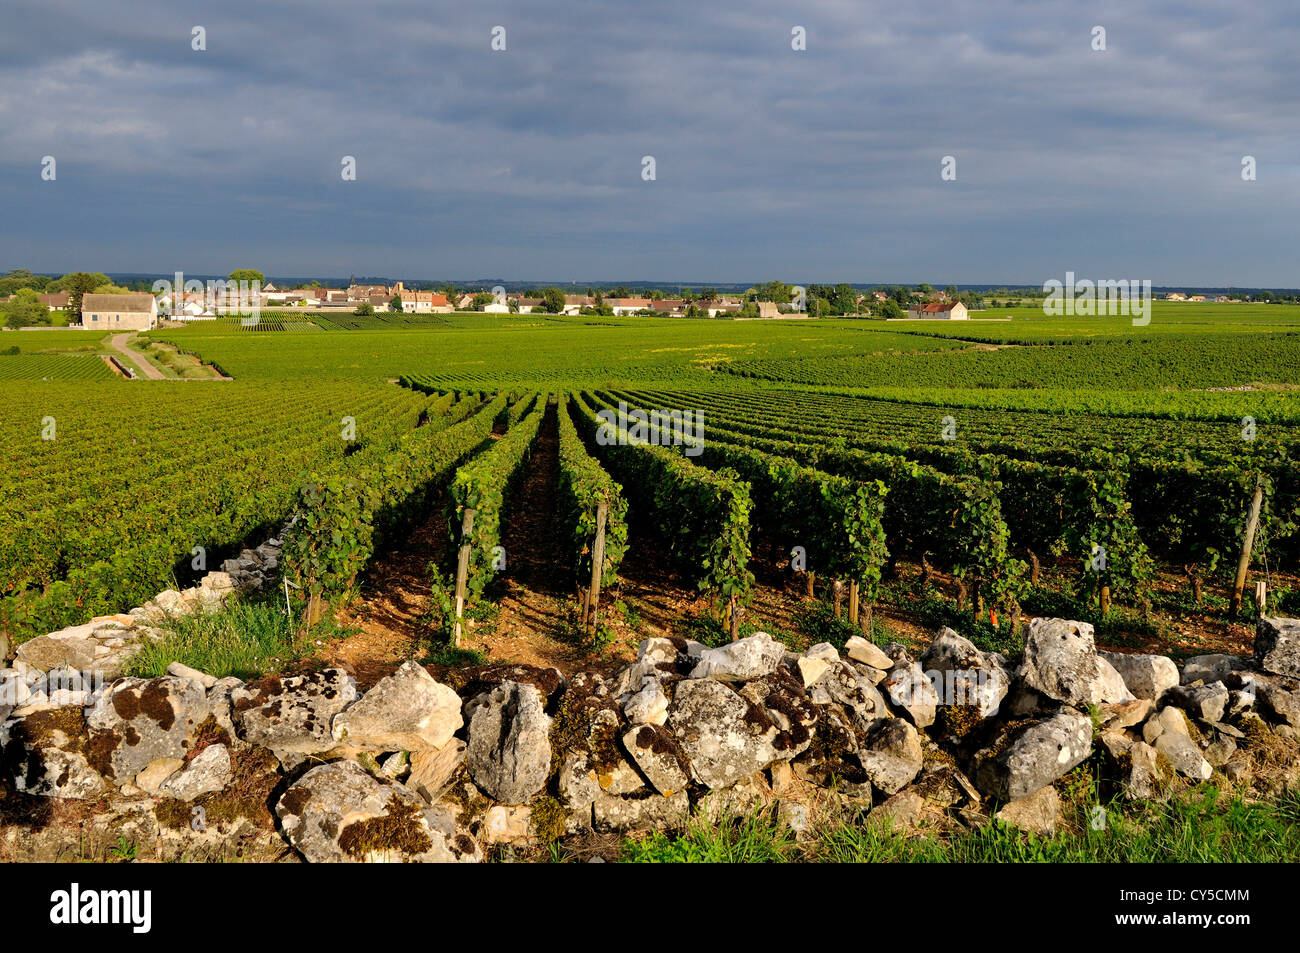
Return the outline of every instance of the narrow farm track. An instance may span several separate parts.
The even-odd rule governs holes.
[[[570,561],[559,506],[558,426],[555,406],[547,409],[521,481],[513,488],[506,509],[501,543],[506,557],[506,570],[490,585],[487,596],[499,606],[498,616],[489,624],[468,626],[465,644],[488,654],[490,658],[557,667],[567,673],[578,669],[590,661],[568,636],[577,598],[566,571]]]
[[[426,650],[430,633],[424,618],[430,603],[430,564],[442,559],[448,543],[445,500],[440,500],[434,508],[432,516],[417,528],[397,547],[376,560],[363,580],[360,595],[340,616],[339,622],[360,631],[326,648],[325,655],[330,664],[342,664],[351,669],[363,690],[408,660],[421,657]]]
[[[145,378],[153,380],[163,380],[167,377],[143,356],[129,349],[126,342],[133,336],[129,333],[114,334],[109,341],[109,346],[126,359],[127,363],[136,368]]]

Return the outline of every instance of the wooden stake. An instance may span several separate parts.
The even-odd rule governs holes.
[[[1099,605],[1100,611],[1103,616],[1107,614],[1110,610],[1110,601],[1111,595],[1109,585],[1101,585],[1099,595]]]
[[[837,579],[833,581],[832,588],[833,611],[835,619],[840,619],[842,611],[843,586],[841,581]]]
[[[1267,590],[1268,586],[1266,580],[1261,579],[1256,582],[1254,594],[1254,600],[1258,615],[1262,617],[1266,614]]]
[[[849,622],[856,625],[859,621],[859,584],[856,580],[850,582],[849,591]]]
[[[1241,609],[1242,595],[1250,562],[1251,552],[1259,520],[1263,491],[1262,476],[1258,478],[1250,507],[1249,516],[1234,584],[1234,588],[1230,603],[1230,615],[1235,617]]]
[[[455,588],[455,617],[453,639],[453,646],[458,649],[461,643],[463,611],[467,587],[467,580],[472,544],[471,536],[474,522],[475,510],[467,507],[463,512],[463,519]]]
[[[805,593],[807,598],[814,598],[815,573],[812,571],[807,571],[805,574],[806,588]]]
[[[1039,584],[1040,568],[1040,562],[1038,556],[1031,550],[1026,550],[1029,557],[1031,573],[1030,574],[1030,585],[1035,587]]]
[[[602,500],[597,506],[597,526],[592,548],[592,573],[588,599],[590,615],[584,610],[585,627],[588,633],[597,623],[597,618],[605,549],[605,536],[608,508],[608,504]]]
[[[733,643],[739,640],[739,622],[740,610],[738,606],[736,597],[733,593],[729,598],[728,607],[728,614],[730,635],[730,639]]]

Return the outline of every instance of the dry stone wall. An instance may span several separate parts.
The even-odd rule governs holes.
[[[1261,618],[1254,657],[1198,656],[1180,666],[1163,656],[1098,653],[1089,624],[1061,619],[1036,619],[1029,626],[1021,658],[983,651],[949,628],[915,656],[901,645],[877,646],[857,637],[840,651],[825,643],[795,655],[763,632],[715,649],[684,639],[646,639],[635,660],[611,676],[505,664],[453,670],[427,668],[411,661],[361,693],[352,677],[341,669],[243,682],[214,678],[176,665],[166,677],[78,686],[73,701],[35,692],[0,704],[0,849],[19,860],[39,854],[36,844],[66,836],[82,836],[86,828],[140,838],[161,856],[230,854],[259,860],[477,862],[499,843],[545,842],[573,834],[681,828],[694,815],[712,818],[764,809],[789,826],[803,831],[828,804],[848,805],[903,828],[926,821],[961,824],[1001,821],[1046,834],[1056,828],[1060,807],[1054,782],[1094,758],[1131,799],[1161,798],[1180,785],[1219,775],[1265,794],[1295,784],[1300,777],[1300,620]],[[20,803],[35,817],[41,803],[79,804],[90,817],[80,835],[58,829],[24,833],[3,804]]]

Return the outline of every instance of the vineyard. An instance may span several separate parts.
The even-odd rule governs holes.
[[[550,589],[569,606],[570,627],[596,644],[647,633],[631,595],[651,584],[677,587],[681,612],[734,636],[744,627],[790,625],[770,607],[820,602],[836,625],[863,629],[962,618],[998,645],[1015,638],[1023,615],[1064,613],[1094,619],[1120,640],[1168,633],[1190,615],[1222,645],[1247,615],[1230,591],[1254,509],[1248,570],[1288,600],[1300,550],[1295,383],[1300,380],[1299,309],[1271,306],[1265,316],[1239,307],[1219,325],[1156,320],[1149,328],[1021,318],[954,328],[843,320],[748,322],[530,315],[337,317],[267,314],[255,328],[226,321],[150,335],[221,369],[234,380],[201,389],[112,377],[96,354],[31,355],[94,366],[103,374],[8,375],[0,355],[0,441],[6,460],[0,515],[0,619],[15,640],[134,606],[165,586],[185,583],[299,515],[282,567],[301,599],[342,606],[365,595],[374,567],[428,525],[441,535],[421,580],[425,637],[454,641],[501,596],[514,556],[503,541],[544,533],[558,542]],[[520,486],[545,467],[550,513],[523,512]],[[698,445],[669,440],[668,423],[698,413],[703,423]],[[630,428],[610,425],[620,411],[633,416]]]

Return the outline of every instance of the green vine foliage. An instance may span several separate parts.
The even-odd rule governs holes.
[[[642,443],[611,443],[599,449],[612,474],[639,503],[632,515],[643,520],[649,531],[661,533],[674,559],[688,572],[695,574],[698,588],[727,600],[747,601],[755,579],[748,567],[750,555],[749,533],[752,504],[750,486],[732,470],[712,471],[692,463],[678,451]],[[584,397],[577,402],[578,421],[591,438],[602,425]]]
[[[478,410],[471,418],[446,429],[421,427],[405,435],[390,451],[342,474],[308,477],[301,485],[298,504],[299,521],[286,541],[283,558],[286,575],[309,594],[332,597],[353,592],[358,576],[368,564],[379,541],[407,521],[426,511],[429,499],[458,463],[483,443],[507,405],[503,394]]]
[[[511,485],[528,459],[546,411],[547,396],[531,395],[515,403],[522,408],[512,415],[517,421],[499,440],[457,470],[449,488],[448,531],[450,539],[447,564],[440,568],[435,567],[433,582],[434,602],[441,610],[444,620],[448,620],[453,613],[456,562],[460,546],[469,541],[470,549],[466,591],[466,606],[475,603],[497,572],[502,520]],[[466,509],[475,510],[471,531],[467,540],[460,536]]]
[[[858,582],[868,603],[875,601],[887,552],[884,527],[886,486],[879,480],[860,482],[814,470],[751,448],[707,441],[700,461],[709,468],[731,468],[752,485],[755,509],[773,522],[769,530],[781,540],[783,547],[803,546],[807,559],[807,569],[829,577]]]
[[[573,556],[574,579],[578,585],[588,585],[591,578],[592,545],[597,526],[597,508],[603,501],[607,506],[604,558],[601,579],[603,587],[616,581],[618,569],[627,550],[627,519],[628,503],[620,487],[587,451],[573,423],[567,400],[561,400],[558,407],[559,477],[560,502]]]
[[[266,470],[268,451],[218,457],[209,470],[182,473],[186,482],[204,482],[204,493],[196,496],[168,495],[167,487],[157,484],[159,499],[146,505],[137,497],[120,510],[92,497],[32,523],[20,533],[0,533],[0,564],[19,568],[22,572],[0,575],[0,625],[18,641],[140,604],[174,583],[178,567],[189,563],[196,542],[209,556],[276,533],[300,502],[297,486],[269,472],[250,486],[245,474]],[[415,430],[434,432],[474,407],[457,404],[452,394],[413,400],[408,392],[395,392],[366,421],[361,440],[344,445],[337,436],[335,407],[348,407],[358,396],[340,387],[347,400],[298,423],[271,454],[279,463],[295,460],[294,472],[306,465],[323,481],[336,479],[379,458]],[[216,446],[216,438],[208,433],[203,446]]]

